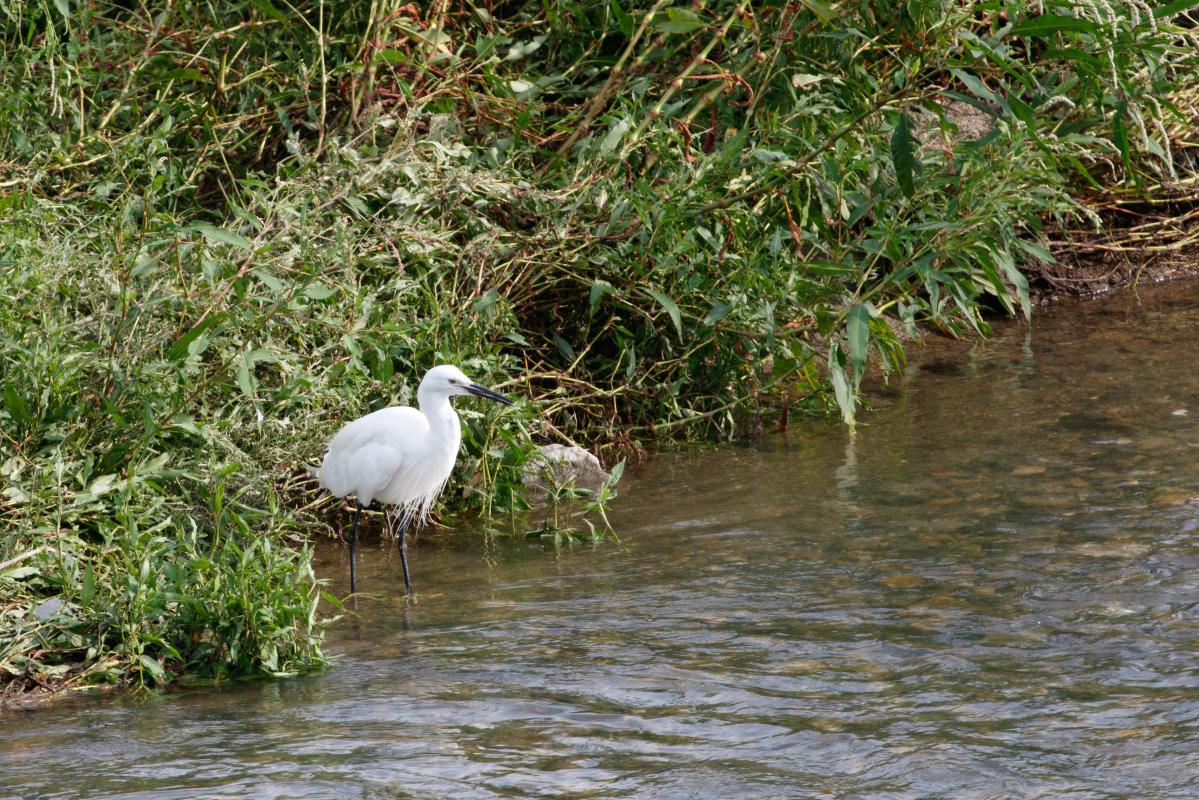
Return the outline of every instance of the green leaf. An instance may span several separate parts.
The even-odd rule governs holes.
[[[522,59],[538,50],[547,39],[547,35],[539,35],[527,42],[520,42],[513,44],[508,53],[505,60],[512,61]]]
[[[847,332],[850,360],[855,376],[860,377],[864,371],[866,363],[870,338],[869,323],[874,311],[869,304],[858,303],[850,308],[847,319]]]
[[[995,261],[991,258],[989,253],[981,253],[976,256],[976,262],[993,287],[995,295],[1008,313],[1014,313],[1014,307],[1011,302],[1009,289],[1004,283]]]
[[[264,667],[273,672],[278,670],[278,649],[274,642],[267,640],[261,643],[259,649],[259,657]]]
[[[708,312],[703,321],[705,325],[712,326],[728,315],[732,310],[730,305],[723,302],[717,301]]]
[[[914,144],[910,129],[910,124],[906,115],[901,111],[890,140],[891,153],[898,183],[904,195],[909,198],[913,196],[914,192],[913,174],[915,165]]]
[[[403,64],[409,61],[408,55],[403,51],[391,48],[384,48],[375,53],[374,60],[377,63],[381,62],[391,64],[399,63]]]
[[[1007,34],[1011,36],[1022,36],[1046,38],[1055,33],[1062,32],[1077,32],[1094,34],[1098,31],[1095,22],[1079,17],[1050,14],[1045,14],[1022,21],[1014,26]]]
[[[1152,13],[1156,19],[1160,19],[1172,16],[1193,7],[1199,6],[1199,0],[1175,0],[1175,2],[1171,2],[1154,8]]]
[[[205,223],[196,223],[191,226],[192,230],[200,233],[213,242],[231,245],[247,251],[253,250],[250,240],[233,231]]]
[[[1031,257],[1048,264],[1057,263],[1056,259],[1048,249],[1039,243],[1034,241],[1022,239],[1018,239],[1014,241],[1018,247]]]
[[[82,581],[80,598],[83,605],[89,604],[95,595],[96,585],[95,575],[92,567],[90,564],[85,570]]]
[[[1016,266],[1010,253],[1005,250],[999,250],[995,255],[1006,277],[1016,289],[1017,295],[1024,315],[1027,320],[1031,317],[1031,309],[1029,285],[1026,277]]]
[[[606,155],[612,152],[618,145],[630,126],[628,119],[620,119],[612,127],[601,143],[600,148],[601,153]]]
[[[668,34],[685,34],[704,27],[707,23],[693,11],[684,7],[672,7],[665,10],[666,19],[655,20],[654,25],[658,31]]]
[[[1001,100],[976,76],[963,70],[957,69],[950,69],[951,73],[963,83],[969,92],[978,98],[990,103],[998,105]]]
[[[4,389],[4,401],[6,409],[13,420],[19,423],[24,422],[28,416],[27,408],[24,399],[15,389],[12,385],[6,385]]]
[[[1124,116],[1123,109],[1119,109],[1113,117],[1112,122],[1112,140],[1121,155],[1123,165],[1126,172],[1130,172],[1130,167],[1129,144],[1127,130],[1124,121]]]
[[[28,502],[31,498],[29,493],[15,486],[10,485],[0,493],[0,496],[6,497],[11,505],[15,505]]]
[[[162,665],[158,660],[144,654],[139,656],[139,660],[144,669],[149,672],[156,683],[164,682],[166,677],[166,672]]]
[[[130,271],[131,277],[138,278],[143,277],[153,271],[159,262],[148,252],[142,252],[136,259],[134,266]]]
[[[254,386],[255,382],[251,372],[250,358],[249,353],[245,353],[239,361],[236,376],[236,380],[239,387],[246,398],[252,401],[255,399]]]
[[[285,288],[283,282],[277,277],[264,268],[255,268],[250,272],[275,294],[281,294]]]
[[[594,314],[598,307],[604,295],[615,292],[614,287],[608,282],[604,280],[597,280],[591,286],[589,298],[589,313]]]
[[[835,400],[842,413],[844,423],[852,428],[855,421],[855,411],[853,394],[843,366],[844,355],[840,345],[835,344],[830,348],[828,363],[830,378],[834,391]]]
[[[674,324],[680,340],[682,339],[682,323],[680,310],[674,300],[665,294],[649,288],[643,290],[659,303],[666,311]]]
[[[115,474],[105,474],[94,481],[89,487],[87,491],[94,499],[102,496],[113,490],[117,477]]]
[[[180,361],[189,354],[189,345],[207,330],[223,320],[225,314],[219,313],[207,316],[180,337],[170,348],[167,353],[167,359],[171,361]]]
[[[170,419],[170,427],[179,429],[196,436],[203,436],[204,433],[193,417],[186,415],[176,415]]]
[[[620,29],[622,34],[627,38],[632,37],[635,29],[633,18],[625,12],[617,0],[609,0],[609,5]]]
[[[289,20],[288,16],[269,2],[269,0],[250,0],[250,4],[267,16],[277,21],[288,22]]]
[[[800,0],[801,3],[819,19],[821,24],[827,25],[837,18],[837,12],[832,10],[832,6],[819,0]]]
[[[472,311],[477,314],[489,314],[495,307],[498,301],[498,290],[493,287],[484,292],[472,306]]]
[[[801,0],[802,5],[809,9],[819,20],[823,24],[828,24],[837,19],[837,14],[829,4],[818,0]]]
[[[763,163],[775,163],[790,160],[791,157],[785,152],[763,148],[754,148],[750,153],[751,156]]]
[[[856,265],[851,265],[835,262],[815,260],[807,260],[802,263],[802,266],[805,271],[823,275],[842,275],[859,274],[859,267]]]
[[[1023,122],[1033,137],[1040,139],[1037,135],[1038,122],[1035,110],[1016,95],[1015,93],[1010,93],[1007,98],[1010,107],[1018,119]]]
[[[1105,62],[1099,57],[1075,47],[1049,48],[1043,54],[1043,59],[1060,59],[1072,62],[1080,67],[1083,74],[1093,74],[1105,68]]]
[[[54,4],[57,9],[64,18],[68,18],[70,13],[69,4],[69,0],[54,0]]]
[[[337,291],[318,282],[311,284],[304,289],[303,294],[307,298],[318,301],[330,298],[336,294]]]
[[[96,184],[93,190],[93,194],[97,197],[103,199],[107,199],[112,193],[116,189],[120,188],[120,184],[112,181],[104,181]]]
[[[569,362],[573,362],[576,358],[576,354],[571,344],[556,332],[552,332],[551,337],[555,345],[564,358]]]
[[[273,351],[260,348],[251,351],[247,357],[247,361],[251,368],[261,363],[279,363],[280,359]]]

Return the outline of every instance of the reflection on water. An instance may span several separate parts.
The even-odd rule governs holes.
[[[335,635],[342,661],[327,674],[299,680],[181,693],[146,700],[124,697],[79,700],[0,721],[0,798],[364,797],[911,798],[1191,798],[1199,795],[1199,495],[1199,290],[1170,287],[1078,306],[999,333],[991,342],[932,345],[901,381],[884,390],[855,438],[833,424],[801,427],[756,446],[662,457],[628,477],[614,519],[625,543],[555,552],[528,544],[415,549],[419,605],[406,612],[397,557],[380,547],[363,556],[361,585],[376,591]],[[342,553],[330,549],[323,573],[344,582]]]

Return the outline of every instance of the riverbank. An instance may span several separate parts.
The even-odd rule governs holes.
[[[612,460],[665,439],[733,438],[751,432],[756,412],[786,402],[791,417],[836,415],[853,425],[865,366],[902,367],[904,334],[925,325],[958,337],[986,334],[988,313],[1031,314],[1030,264],[1053,260],[1051,232],[1092,218],[1087,186],[1125,187],[1147,198],[1154,183],[1181,183],[1194,98],[1167,91],[1197,84],[1199,44],[1189,17],[1149,19],[1133,4],[1109,20],[1090,7],[1051,13],[1032,3],[978,16],[971,4],[822,13],[816,5],[756,9],[732,0],[667,8],[663,2],[572,8],[517,3],[493,14],[462,6],[275,4],[258,0],[212,9],[185,1],[152,18],[120,7],[26,8],[4,22],[0,77],[12,90],[0,102],[0,361],[3,371],[0,519],[0,673],[12,688],[101,683],[161,686],[184,674],[216,678],[320,669],[324,606],[304,542],[328,532],[327,501],[295,481],[342,421],[389,403],[409,403],[424,368],[446,360],[523,402],[501,416],[464,413],[464,451],[441,514],[501,517],[521,512],[520,470],[538,442],[583,442]],[[966,104],[991,120],[971,128],[946,110]]]
[[[1045,305],[1065,296],[1097,296],[1117,289],[1190,279],[1199,275],[1199,191],[1195,174],[1190,174],[1182,186],[1162,188],[1150,196],[1133,199],[1115,197],[1095,198],[1090,202],[1091,208],[1102,209],[1102,226],[1098,229],[1064,229],[1052,232],[1048,242],[1056,261],[1031,263],[1027,266],[1034,304]]]

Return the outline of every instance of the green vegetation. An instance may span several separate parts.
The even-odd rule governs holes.
[[[925,323],[950,332],[985,331],[984,309],[1030,312],[1023,262],[1050,258],[1039,237],[1043,221],[1089,215],[1073,197],[1077,187],[1171,181],[1175,167],[1167,130],[1181,119],[1170,87],[1195,85],[1199,41],[1188,2],[840,2],[449,2],[124,2],[0,0],[0,375],[0,675],[20,683],[166,680],[182,671],[221,676],[297,671],[321,664],[318,590],[303,541],[327,523],[295,478],[345,418],[414,396],[414,381],[432,363],[456,362],[481,381],[528,400],[499,420],[468,408],[462,480],[448,502],[492,514],[520,509],[519,470],[534,437],[585,441],[617,454],[659,436],[732,436],[776,399],[809,414],[837,411],[853,425],[860,377],[872,357],[887,371],[903,362],[901,337]]]

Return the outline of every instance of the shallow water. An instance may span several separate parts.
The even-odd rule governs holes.
[[[864,798],[1194,798],[1199,785],[1199,288],[1155,289],[1055,310],[1026,325],[1011,324],[986,343],[938,343],[917,354],[908,374],[874,396],[875,409],[853,439],[835,424],[802,425],[754,446],[660,457],[628,477],[613,517],[625,545],[584,546],[558,553],[536,544],[414,549],[418,606],[406,614],[395,552],[369,547],[359,571],[365,597],[358,620],[340,623],[330,649],[343,654],[337,667],[317,677],[160,696],[86,698],[0,719],[0,798],[376,798],[411,797]],[[343,553],[329,549],[322,572],[344,581]]]

